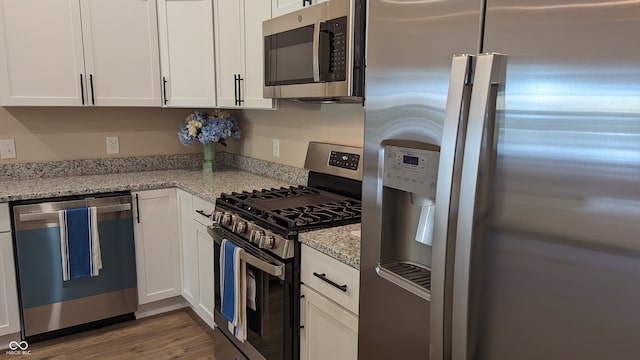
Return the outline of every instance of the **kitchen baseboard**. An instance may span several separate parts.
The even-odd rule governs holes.
[[[140,305],[135,313],[136,318],[139,319],[163,313],[187,307],[189,306],[188,302],[181,296],[178,296],[167,299],[161,300],[148,304]]]

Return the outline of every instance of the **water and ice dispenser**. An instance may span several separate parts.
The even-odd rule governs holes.
[[[439,158],[439,146],[426,143],[403,141],[389,141],[382,144],[383,157],[382,180],[381,248],[380,259],[377,271],[380,276],[428,300],[430,292],[432,242],[434,222],[436,189]]]

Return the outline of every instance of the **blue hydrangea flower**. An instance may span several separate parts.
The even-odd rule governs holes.
[[[189,134],[189,130],[188,129],[187,124],[183,124],[180,128],[179,132],[178,133],[179,141],[184,145],[190,145],[194,143],[195,138]]]
[[[241,136],[241,132],[235,119],[228,113],[216,109],[212,115],[205,112],[196,111],[189,115],[185,120],[185,124],[182,125],[178,134],[180,142],[185,145],[193,144],[196,138],[203,144],[212,143],[219,143],[226,146],[225,139],[230,138],[239,139]]]

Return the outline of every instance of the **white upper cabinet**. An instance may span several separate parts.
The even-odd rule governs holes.
[[[156,4],[155,0],[55,0],[0,0],[0,95],[1,105],[72,106],[159,106],[161,102],[159,58]]]
[[[81,0],[82,22],[86,71],[89,82],[89,90],[90,104],[98,106],[159,106],[161,101],[158,39],[156,5],[155,0]]]
[[[213,8],[213,0],[158,0],[158,19],[160,46],[160,53],[163,93],[163,107],[216,107],[214,48]]]
[[[327,1],[329,0],[272,0],[272,13],[273,17],[275,17],[295,11],[303,8],[303,7]]]
[[[85,70],[84,63],[79,0],[58,1],[44,0],[0,0],[0,101],[2,105],[82,106]]]
[[[272,109],[274,105],[274,100],[263,98],[264,69],[264,58],[262,28],[262,22],[271,18],[271,0],[250,1],[246,0],[235,1],[221,0],[215,0],[214,4],[215,24],[216,64],[217,76],[218,106],[228,108],[245,108]]]

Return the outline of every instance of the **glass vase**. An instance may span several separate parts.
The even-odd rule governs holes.
[[[216,170],[216,163],[215,159],[216,155],[216,144],[211,142],[203,145],[204,160],[203,167],[203,172],[212,172]]]

